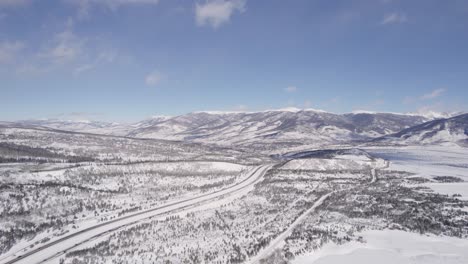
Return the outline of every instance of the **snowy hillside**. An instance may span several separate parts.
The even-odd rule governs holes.
[[[322,151],[317,151],[309,156],[305,155],[302,157],[287,162],[282,168],[290,170],[298,170],[331,171],[342,171],[346,170],[350,171],[355,170],[369,170],[379,168],[385,168],[387,165],[386,161],[382,159],[373,157],[366,152],[356,149],[352,149],[348,150],[339,150],[322,153],[325,155],[313,155]]]
[[[209,145],[192,142],[145,139],[65,131],[43,127],[29,128],[5,122],[0,128],[0,263],[38,263],[50,258],[46,263],[68,264],[82,263],[286,263],[293,261],[309,264],[319,251],[317,262],[336,257],[327,248],[371,248],[379,242],[371,235],[391,231],[419,241],[418,233],[437,239],[459,242],[468,239],[466,177],[466,147],[431,146],[344,148],[310,148],[292,152],[279,143],[259,135],[258,144],[243,148]],[[142,132],[164,124],[169,128],[178,124],[181,131],[228,131],[240,118],[253,127],[227,139],[237,140],[241,135],[249,143],[249,135],[279,130],[281,136],[303,129],[317,125],[321,119],[351,133],[352,126],[343,124],[345,117],[317,111],[270,111],[259,113],[255,121],[252,113],[194,113],[190,116],[149,120],[135,124]],[[361,129],[377,130],[382,123],[389,124],[399,116],[369,116],[360,114],[349,115],[362,124]],[[424,128],[448,128],[456,132],[463,128],[464,118],[454,118],[449,121],[428,122],[439,125],[419,125]],[[466,262],[466,255],[450,244],[447,251],[435,252],[433,258],[437,259],[450,250],[457,250],[448,260]],[[271,144],[285,153],[272,156],[262,154],[261,144]],[[350,249],[350,258],[360,257],[359,252]],[[293,137],[299,145],[309,140],[299,137]],[[299,136],[310,136],[314,127]],[[207,137],[223,139],[223,133]],[[324,133],[321,139],[331,135]]]
[[[417,145],[420,144],[449,144],[454,143],[462,145],[467,145],[468,141],[468,114],[464,114],[446,119],[440,119],[427,122],[401,131],[397,133],[382,137],[376,140],[376,142],[399,144]]]
[[[365,113],[340,115],[311,109],[299,110],[284,109],[259,112],[245,113],[229,113],[197,112],[172,118],[144,127],[133,130],[128,136],[143,138],[152,138],[184,140],[225,145],[235,144],[240,145],[249,145],[257,142],[268,143],[296,143],[305,141],[310,144],[328,144],[334,142],[344,142],[352,140],[363,140],[396,132],[401,130],[426,121],[424,117],[405,115],[376,113],[370,114]]]
[[[29,161],[46,162],[86,162],[95,161],[118,162],[172,161],[179,160],[233,160],[242,155],[244,159],[249,159],[250,154],[237,152],[239,151],[203,146],[198,144],[157,140],[134,139],[121,137],[62,131],[44,128],[40,129],[5,127],[0,126],[0,162],[25,162]]]
[[[31,128],[47,128],[65,131],[80,132],[100,134],[109,135],[124,136],[125,135],[134,128],[130,125],[111,122],[96,121],[84,120],[71,120],[49,119],[40,119],[38,120],[21,120],[21,121],[5,123],[4,125],[9,126]],[[0,122],[0,126],[2,125]]]
[[[16,122],[11,124],[23,127],[44,127],[62,130],[121,136],[170,140],[179,140],[215,144],[228,146],[233,144],[243,146],[276,144],[280,146],[290,146],[307,144],[317,146],[366,140],[394,133],[429,120],[422,116],[385,113],[360,113],[336,114],[314,109],[304,109],[288,108],[286,109],[272,110],[257,112],[196,112],[173,117],[158,116],[131,124],[121,124],[104,122],[82,121],[32,120]]]

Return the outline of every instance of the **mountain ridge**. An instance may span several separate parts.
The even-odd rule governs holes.
[[[453,117],[433,120],[408,128],[398,132],[375,139],[376,142],[407,144],[434,144],[453,143],[461,145],[468,146],[468,114],[462,114]]]
[[[222,145],[245,145],[262,143],[269,144],[279,143],[290,144],[306,143],[317,145],[368,139],[390,134],[426,121],[427,119],[420,116],[389,113],[355,113],[337,114],[314,109],[287,108],[255,112],[220,112],[200,111],[172,117],[155,117],[129,124],[122,124],[98,121],[88,121],[32,120],[26,120],[9,123],[21,126],[46,127],[70,131],[143,138],[189,141]]]
[[[215,145],[225,147],[253,147],[261,149],[284,149],[306,146],[310,148],[337,145],[381,144],[388,145],[437,144],[453,143],[467,145],[468,126],[466,121],[468,114],[464,114],[450,118],[430,119],[412,114],[378,113],[363,112],[338,114],[308,109],[278,109],[278,110],[255,112],[237,112],[225,113],[201,111],[172,117],[162,116],[157,116],[134,123],[124,124],[96,121],[61,121],[56,119],[48,120],[26,120],[14,122],[0,122],[0,126],[7,127],[19,127],[46,128],[66,131],[146,139],[152,139],[190,142]]]

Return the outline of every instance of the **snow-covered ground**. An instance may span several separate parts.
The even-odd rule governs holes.
[[[442,194],[446,194],[451,196],[454,195],[462,195],[458,198],[468,200],[468,182],[445,183],[438,183],[433,182],[435,183],[426,183],[423,185],[428,187],[434,191]]]
[[[461,194],[463,199],[468,199],[468,148],[464,148],[456,145],[448,146],[417,146],[378,148],[372,148],[366,149],[372,154],[390,161],[390,165],[389,170],[396,170],[414,173],[416,177],[422,177],[427,179],[431,182],[420,184],[438,192],[450,195]],[[463,182],[437,182],[434,178],[447,176],[459,178]]]
[[[118,225],[106,235],[85,243],[53,260],[67,263],[109,263],[121,261],[125,263],[204,262],[236,263],[251,260],[268,261],[278,252],[280,259],[302,263],[383,262],[393,260],[399,263],[465,263],[467,255],[459,249],[467,247],[468,227],[468,149],[449,143],[437,146],[367,147],[363,150],[337,145],[323,149],[312,147],[316,143],[325,144],[326,137],[349,137],[348,132],[333,126],[320,126],[313,134],[306,125],[298,130],[276,129],[284,124],[272,114],[271,119],[252,123],[248,126],[218,126],[223,133],[211,135],[210,140],[222,141],[225,134],[237,142],[249,143],[248,150],[190,143],[91,135],[19,128],[0,129],[0,204],[0,244],[4,257],[25,254],[24,248],[34,249],[75,232],[100,224],[172,203],[211,193],[243,182],[253,167],[272,163],[277,157],[278,164],[261,178],[252,182],[240,190],[199,205],[144,219],[138,217],[127,226]],[[203,124],[192,133],[195,137],[209,133],[209,127]],[[315,138],[300,145],[289,144],[304,135]],[[74,245],[74,241],[69,240],[59,251]],[[270,152],[267,144],[273,144],[277,152]],[[144,128],[141,133],[160,133]],[[179,125],[184,125],[184,118],[177,118]],[[268,156],[274,153],[283,155]]]
[[[206,203],[209,201],[214,200],[216,205],[216,199],[228,197],[232,193],[236,195],[239,191],[246,189],[249,190],[250,187],[262,177],[264,173],[271,167],[267,165],[255,169],[251,171],[249,177],[235,185],[229,187],[215,192],[193,197],[189,199],[177,202],[169,203],[169,205],[159,207],[127,217],[119,218],[109,222],[109,224],[102,223],[98,225],[94,229],[84,232],[80,230],[74,231],[75,236],[62,242],[55,244],[40,251],[24,259],[22,259],[17,263],[31,263],[31,261],[47,260],[54,257],[56,254],[61,253],[65,250],[85,241],[91,239],[100,234],[104,234],[122,226],[126,226],[151,217],[166,214],[173,211],[177,211],[181,209],[190,208],[195,205]],[[0,260],[7,262],[27,252],[22,251],[12,255],[7,255],[6,258]],[[92,227],[92,225],[84,227],[88,228]]]
[[[10,247],[2,245],[2,250],[6,250],[7,255],[16,252],[25,247],[34,247],[49,240],[58,238],[67,233],[72,233],[96,224],[138,211],[146,210],[164,203],[178,201],[223,188],[230,185],[239,183],[246,178],[247,172],[253,167],[226,162],[187,162],[162,162],[106,165],[97,163],[75,164],[81,166],[72,166],[72,164],[44,164],[40,166],[32,163],[22,164],[3,164],[0,168],[0,183],[3,188],[0,191],[0,232],[6,235],[28,233],[15,237],[8,241],[3,236],[1,241],[12,243]],[[66,223],[62,226],[48,227],[49,223],[53,226],[55,217]],[[35,226],[46,226],[35,230]],[[122,192],[123,188],[131,191]],[[21,224],[28,224],[25,229]]]
[[[336,155],[333,159],[317,158],[308,158],[292,160],[286,163],[281,169],[300,170],[329,171],[346,170],[369,170],[375,168],[384,168],[387,164],[384,159],[376,158],[378,159],[373,158],[363,155],[354,155],[347,154],[343,155]]]
[[[330,242],[313,251],[294,258],[292,264],[328,264],[351,263],[369,264],[373,263],[388,264],[396,263],[401,264],[459,264],[468,263],[468,240],[464,238],[452,237],[427,233],[423,235],[417,233],[400,230],[377,230],[367,229],[354,235],[361,237],[361,241],[354,241],[338,244]],[[444,146],[417,146],[395,147],[375,147],[365,149],[371,154],[390,161],[389,171],[398,171],[411,173],[408,177],[417,179],[418,177],[426,180],[420,182],[416,181],[407,186],[412,187],[428,187],[427,191],[450,195],[462,195],[456,198],[468,199],[468,149],[454,145],[446,145]],[[444,182],[439,179],[461,179],[457,182]],[[403,199],[402,202],[411,202],[410,199]],[[465,206],[461,211],[467,211]]]
[[[468,180],[468,148],[465,148],[455,145],[449,146],[417,146],[395,147],[381,147],[365,148],[371,154],[391,161],[390,169],[403,170],[416,173],[422,176],[445,176],[450,175],[464,177]]]
[[[371,264],[377,263],[382,264],[457,264],[468,263],[468,240],[459,238],[431,235],[423,235],[396,230],[368,230],[357,234],[363,237],[364,243],[358,242],[351,242],[341,245],[337,245],[333,243],[327,244],[316,251],[299,257],[292,261],[293,264],[335,264],[348,263]]]

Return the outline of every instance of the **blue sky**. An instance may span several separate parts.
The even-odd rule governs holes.
[[[251,111],[285,107],[316,108],[339,113],[363,110],[394,112],[439,111],[468,111],[468,2],[464,0],[414,0],[410,1],[384,0],[293,0],[195,0],[0,0],[0,120],[39,118],[80,118],[122,121],[134,121],[154,115],[173,115],[202,110]]]

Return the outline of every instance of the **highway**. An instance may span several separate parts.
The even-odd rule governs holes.
[[[1,264],[22,264],[45,263],[56,258],[77,247],[91,240],[118,230],[119,229],[153,217],[164,216],[189,210],[236,195],[241,192],[248,191],[253,185],[261,180],[265,174],[273,165],[262,165],[252,169],[248,177],[241,181],[235,184],[217,191],[197,196],[192,198],[170,203],[129,215],[95,225],[68,235],[56,239],[25,252],[18,252],[14,255],[10,255],[0,261]]]

